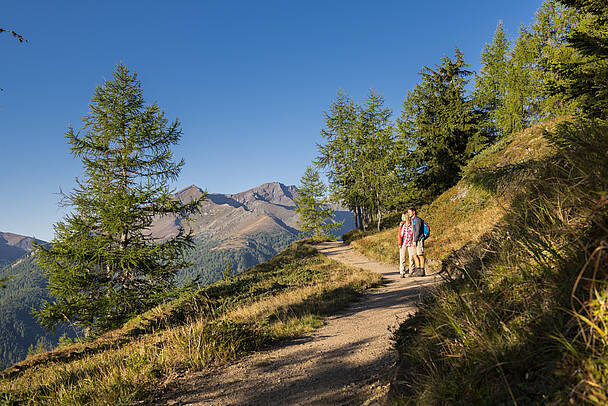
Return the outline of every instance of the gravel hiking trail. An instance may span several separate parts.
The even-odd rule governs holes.
[[[438,276],[411,278],[401,278],[396,266],[375,261],[362,255],[352,248],[340,242],[326,242],[315,245],[319,252],[339,262],[381,273],[383,277],[383,286],[368,291],[338,314],[325,318],[325,325],[306,336],[280,343],[267,350],[255,353],[232,364],[216,367],[200,372],[190,372],[178,378],[168,385],[157,404],[180,405],[369,405],[379,404],[388,390],[390,377],[397,359],[396,351],[392,348],[391,333],[408,315],[414,312],[419,296],[442,281]]]

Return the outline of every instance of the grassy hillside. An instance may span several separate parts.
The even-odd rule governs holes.
[[[337,310],[356,297],[359,292],[380,282],[380,275],[341,265],[319,254],[307,242],[297,241],[266,263],[258,265],[240,274],[183,295],[174,301],[158,307],[126,323],[121,329],[110,332],[92,341],[78,343],[35,356],[5,371],[0,378],[0,403],[15,404],[44,404],[53,405],[128,404],[139,400],[148,401],[161,382],[169,382],[177,372],[187,369],[203,369],[210,364],[226,362],[266,346],[274,341],[296,336],[321,325],[321,317]]]
[[[10,276],[5,289],[0,289],[0,370],[24,359],[31,348],[48,349],[55,347],[60,336],[65,333],[73,339],[74,333],[72,328],[59,328],[52,334],[45,332],[39,325],[31,313],[31,308],[39,308],[43,301],[49,299],[47,280],[42,271],[31,256],[27,256],[10,265],[0,269],[0,280]],[[220,242],[201,238],[194,238],[195,246],[187,252],[187,259],[194,265],[179,272],[176,279],[180,285],[197,277],[201,285],[206,285],[220,280],[227,265],[232,267],[232,274],[238,273],[254,265],[269,259],[295,239],[289,233],[277,234],[261,233],[250,237],[242,247],[217,249]]]
[[[418,209],[418,214],[431,225],[431,237],[424,243],[429,270],[440,271],[443,261],[455,251],[478,241],[502,219],[521,188],[521,182],[534,167],[540,165],[555,152],[543,136],[543,131],[554,129],[557,122],[555,121],[532,127],[502,140],[473,159],[465,170],[464,179],[441,195],[432,204]],[[366,236],[362,235],[351,244],[366,255],[388,263],[398,264],[399,258],[397,239],[399,217],[393,217],[394,225],[380,232]]]
[[[398,404],[437,405],[442,404],[506,404],[517,405],[540,404],[608,404],[608,315],[606,308],[608,293],[608,155],[608,130],[570,125],[556,131],[552,123],[516,134],[481,154],[466,168],[463,181],[422,210],[422,216],[432,224],[427,253],[448,276],[458,276],[442,286],[422,303],[417,314],[404,322],[395,334],[395,342],[401,358],[400,372],[393,386],[393,403]],[[356,241],[355,245],[369,255],[391,262],[396,260],[395,228]],[[542,127],[548,127],[552,131],[543,136]]]

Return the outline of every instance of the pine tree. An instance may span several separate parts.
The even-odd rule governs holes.
[[[131,74],[121,63],[114,72],[112,80],[107,80],[95,90],[88,113],[83,119],[83,128],[77,132],[70,126],[65,134],[73,155],[81,160],[84,168],[84,179],[76,179],[76,188],[64,197],[74,210],[54,226],[55,236],[49,247],[37,246],[37,261],[45,270],[54,302],[46,302],[36,314],[42,326],[49,329],[63,322],[69,322],[97,332],[116,326],[127,318],[150,308],[164,299],[171,290],[176,272],[188,265],[182,258],[185,249],[191,246],[191,238],[182,227],[176,237],[160,242],[151,235],[150,228],[154,219],[166,215],[178,215],[183,217],[196,212],[201,199],[184,204],[174,198],[167,182],[177,179],[184,162],[174,163],[171,146],[177,144],[182,134],[178,120],[169,123],[157,104],[145,105],[141,85],[135,73]]]
[[[312,167],[308,166],[298,185],[298,194],[295,199],[296,207],[296,212],[299,216],[298,223],[303,236],[317,238],[327,238],[331,236],[330,230],[339,228],[343,223],[333,223],[333,211],[329,205],[326,196],[326,188],[319,175],[319,172]]]
[[[460,169],[474,154],[493,141],[491,134],[486,133],[484,125],[485,117],[475,107],[473,102],[464,92],[471,72],[467,71],[463,54],[456,48],[454,59],[445,57],[435,69],[424,67],[420,74],[423,80],[407,95],[401,116],[397,121],[399,129],[398,137],[401,150],[401,175],[408,188],[404,203],[425,203],[456,183],[460,176]]]
[[[508,56],[508,71],[506,77],[506,90],[502,104],[497,109],[496,113],[498,128],[503,135],[522,130],[533,124],[544,120],[571,112],[571,105],[565,102],[563,95],[547,92],[547,86],[552,80],[554,75],[546,67],[571,61],[576,57],[564,43],[567,33],[578,24],[578,18],[575,13],[568,11],[555,0],[545,0],[536,14],[535,22],[529,27],[522,26],[518,37]]]
[[[566,99],[575,103],[579,113],[583,118],[595,118],[603,120],[608,119],[608,66],[606,62],[608,58],[608,3],[604,0],[562,0],[560,1],[580,18],[580,23],[569,32],[566,40],[569,48],[576,52],[579,60],[555,64],[548,69],[549,73],[556,73],[557,79],[553,81],[551,90],[554,95],[565,94]]]
[[[553,94],[549,89],[551,83],[558,79],[558,74],[550,67],[579,61],[580,59],[574,50],[567,45],[568,34],[580,24],[580,16],[572,10],[567,8],[557,0],[544,0],[542,5],[536,14],[535,21],[531,27],[537,48],[538,62],[534,74],[534,82],[542,100],[539,104],[539,121],[545,119],[573,113],[577,109],[575,105],[567,101],[563,94]]]
[[[565,39],[568,32],[578,24],[578,15],[559,4],[558,0],[545,0],[537,12],[535,22],[528,27],[522,26],[518,37],[511,48],[501,22],[498,26],[491,44],[485,46],[481,56],[482,64],[480,72],[475,78],[475,99],[478,106],[489,114],[490,122],[498,137],[527,128],[532,124],[549,118],[571,113],[574,107],[564,100],[563,94],[547,91],[547,86],[554,81],[555,75],[548,67],[574,61],[577,57],[565,44]]]

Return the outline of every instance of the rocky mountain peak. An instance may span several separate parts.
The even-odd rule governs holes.
[[[195,185],[191,185],[187,187],[180,190],[174,195],[178,198],[184,203],[188,203],[199,198],[203,195],[204,191]]]
[[[279,182],[269,182],[237,194],[230,196],[235,200],[246,205],[251,204],[253,201],[260,200],[273,204],[291,207],[295,205],[294,200],[294,196],[297,192],[295,186],[286,186]]]

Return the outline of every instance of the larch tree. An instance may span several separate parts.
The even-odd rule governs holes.
[[[336,99],[330,106],[329,111],[324,113],[325,121],[325,126],[321,131],[322,136],[326,140],[324,144],[318,144],[319,155],[315,162],[317,166],[324,168],[330,184],[332,199],[345,205],[354,213],[355,220],[357,227],[362,229],[365,224],[364,220],[365,190],[359,179],[359,169],[362,159],[362,141],[357,130],[360,108],[347,95],[340,91]]]
[[[76,188],[64,197],[73,211],[54,226],[55,236],[50,246],[36,246],[36,257],[49,279],[49,288],[54,301],[45,303],[36,313],[39,323],[48,330],[63,322],[69,322],[95,333],[115,327],[130,317],[151,308],[167,298],[173,288],[176,272],[188,265],[183,259],[183,252],[192,245],[191,237],[182,227],[174,238],[159,241],[151,233],[150,228],[155,218],[167,215],[177,215],[183,218],[198,211],[199,204],[204,197],[185,204],[175,198],[168,183],[177,179],[184,162],[175,162],[171,149],[182,137],[178,119],[170,123],[156,103],[145,105],[141,85],[135,73],[131,73],[123,64],[119,64],[113,73],[113,77],[96,88],[80,131],[75,131],[70,125],[66,133],[72,154],[82,162],[84,175],[82,179],[76,178]]]
[[[488,124],[492,131],[497,135],[503,135],[506,133],[504,128],[500,128],[498,113],[503,107],[504,101],[507,91],[509,62],[510,43],[501,20],[498,24],[491,44],[486,44],[481,55],[481,67],[479,73],[475,75],[474,90],[473,94],[474,100],[479,108],[487,111],[488,120]]]
[[[359,178],[366,192],[367,208],[369,212],[375,216],[378,231],[380,231],[381,221],[384,214],[389,211],[395,200],[399,196],[401,184],[396,172],[397,158],[395,151],[395,145],[393,125],[391,121],[392,111],[384,105],[384,100],[382,96],[370,90],[366,98],[365,104],[359,111],[358,129],[359,137],[362,141],[361,158],[358,168],[360,174]]]
[[[504,91],[496,95],[500,101],[492,113],[500,136],[522,130],[535,123],[554,117],[572,112],[572,107],[559,92],[548,91],[548,85],[554,82],[555,73],[547,67],[561,65],[574,59],[575,53],[565,45],[566,35],[578,24],[578,16],[555,0],[545,0],[536,14],[535,22],[528,27],[522,26],[518,37],[506,58],[506,75],[494,77],[501,82],[500,87]],[[484,67],[483,54],[482,55],[482,72]]]

